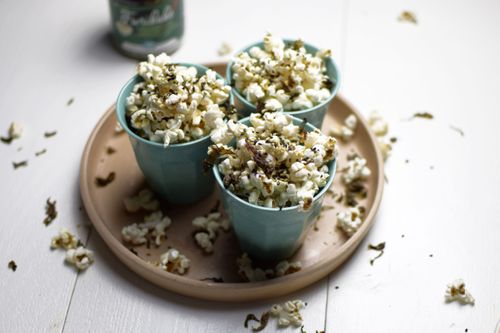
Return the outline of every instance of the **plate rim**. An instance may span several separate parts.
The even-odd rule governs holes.
[[[92,202],[87,174],[90,154],[95,140],[105,122],[113,113],[115,109],[115,103],[100,118],[91,133],[85,145],[81,158],[79,180],[82,200],[90,220],[102,239],[115,255],[130,269],[147,280],[168,290],[188,296],[209,300],[236,302],[244,300],[248,301],[280,296],[299,290],[323,278],[342,264],[359,245],[373,225],[381,202],[384,186],[384,163],[380,150],[376,144],[377,140],[371,130],[367,131],[372,145],[375,149],[376,162],[378,170],[377,189],[371,208],[360,229],[334,252],[329,256],[296,273],[273,279],[258,282],[226,283],[218,283],[207,281],[200,281],[158,269],[134,254],[111,233]],[[338,95],[334,97],[354,113],[363,127],[369,129],[367,122],[357,110],[341,96]],[[210,64],[206,67],[219,66],[223,64]],[[229,295],[224,291],[233,291]]]

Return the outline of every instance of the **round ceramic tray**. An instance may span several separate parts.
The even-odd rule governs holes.
[[[366,207],[366,218],[361,228],[351,238],[347,238],[336,226],[336,213],[346,208],[328,193],[323,204],[334,205],[334,209],[324,210],[320,218],[307,235],[304,243],[289,261],[301,261],[302,269],[292,274],[261,282],[243,282],[237,273],[236,259],[242,253],[233,232],[221,232],[216,240],[213,254],[205,255],[196,245],[192,236],[193,230],[191,222],[194,217],[207,214],[219,199],[217,191],[197,204],[185,206],[173,206],[163,203],[161,208],[173,221],[167,231],[167,238],[160,247],[135,247],[136,255],[130,250],[130,246],[122,242],[120,229],[129,224],[142,221],[142,215],[126,213],[123,204],[123,198],[133,195],[146,186],[143,176],[135,160],[131,145],[126,134],[117,134],[115,130],[116,120],[113,106],[107,111],[94,128],[83,152],[80,174],[80,187],[84,205],[93,224],[102,238],[119,259],[132,270],[147,280],[177,293],[204,299],[224,301],[245,301],[269,298],[293,292],[319,280],[335,269],[348,258],[366,235],[373,223],[382,196],[383,186],[383,162],[374,137],[360,114],[340,96],[336,96],[324,120],[323,130],[327,133],[334,123],[341,123],[349,114],[355,114],[359,121],[355,136],[348,144],[341,144],[337,170],[341,170],[348,154],[357,152],[366,158],[373,175],[367,180],[368,196],[359,203]],[[164,271],[149,263],[159,260],[160,254],[166,252],[168,245],[178,249],[192,261],[188,273],[182,276]],[[107,176],[111,172],[115,172],[116,177],[107,187],[96,187],[94,178]],[[333,187],[334,191],[344,193],[338,172]],[[219,64],[211,66],[221,74],[225,72],[225,65]],[[107,152],[108,146],[116,150],[112,155]],[[212,282],[211,278],[221,279],[225,282]]]

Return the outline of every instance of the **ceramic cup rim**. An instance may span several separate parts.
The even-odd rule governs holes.
[[[310,108],[301,110],[282,111],[293,116],[297,115],[301,115],[321,108],[331,103],[332,99],[336,96],[341,84],[341,75],[338,67],[334,59],[331,56],[326,58],[332,63],[332,66],[337,75],[335,86],[333,88],[330,95],[327,99],[316,105]],[[236,88],[231,86],[232,78],[232,67],[234,63],[234,55],[227,64],[226,71],[226,83],[232,87],[232,93],[236,96],[238,100],[244,104],[246,108],[250,108],[253,113],[256,109],[256,106],[248,101]],[[264,41],[258,41],[260,42],[255,42],[239,50],[239,51],[234,54],[237,55],[243,52],[248,52],[252,47],[257,46],[262,47]],[[316,52],[320,49],[313,45],[303,41],[304,45],[308,48]],[[301,39],[290,39],[286,38],[282,40],[287,44],[293,43]],[[330,79],[334,79],[331,76]]]
[[[125,94],[125,90],[132,85],[144,81],[144,80],[140,75],[136,74],[131,78],[130,78],[120,90],[116,103],[116,117],[121,127],[125,130],[128,135],[145,144],[161,148],[165,148],[163,143],[155,142],[142,137],[133,131],[129,126],[126,117],[126,110],[124,102],[126,98]],[[173,149],[178,148],[186,148],[211,138],[209,134],[198,139],[183,143],[174,143],[167,146],[167,148]],[[205,72],[211,68],[198,64],[176,62],[172,64],[189,67],[195,67],[197,71],[202,70]],[[229,97],[230,103],[233,104],[232,97],[232,93],[233,89],[230,90]],[[216,72],[217,79],[225,79],[220,74]]]
[[[300,205],[289,206],[291,207],[275,208],[265,207],[253,204],[239,197],[224,187],[218,168],[218,163],[213,165],[212,170],[216,181],[218,185],[225,194],[229,194],[233,198],[246,206],[250,208],[257,209],[270,212],[291,211],[295,210],[300,209]],[[329,166],[332,170],[329,170],[329,177],[327,182],[313,198],[313,202],[317,201],[320,197],[324,195],[331,186],[333,182],[336,171],[337,158],[332,159],[334,160],[328,162]],[[305,126],[312,131],[318,129],[311,124],[306,122]],[[292,116],[294,123],[301,123],[304,121],[302,119]],[[250,117],[246,117],[238,121],[243,123],[249,121]]]

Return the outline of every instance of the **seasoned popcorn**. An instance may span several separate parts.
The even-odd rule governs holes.
[[[82,246],[80,246],[75,249],[71,248],[67,250],[65,260],[69,263],[73,265],[79,270],[84,270],[88,268],[94,261],[93,256],[93,251],[89,250]]]
[[[391,141],[384,137],[388,134],[388,124],[377,111],[373,111],[370,115],[368,119],[368,123],[372,131],[378,138],[378,144],[382,154],[384,161],[389,157],[392,150],[392,145]]]
[[[229,220],[225,218],[223,218],[220,212],[214,212],[204,216],[200,216],[193,219],[192,223],[197,231],[194,235],[195,240],[198,246],[202,249],[207,253],[213,253],[213,243],[216,239],[218,230],[221,229],[225,231],[229,230],[230,227]]]
[[[8,133],[9,137],[13,139],[17,139],[21,137],[23,130],[23,126],[20,124],[16,122],[12,122],[10,126],[9,125]]]
[[[232,49],[231,47],[228,43],[224,42],[223,42],[218,49],[217,52],[219,56],[224,56],[229,54],[229,52],[230,54]]]
[[[333,127],[330,133],[330,135],[337,137],[335,138],[340,138],[342,141],[347,142],[352,138],[357,127],[357,119],[355,115],[351,114],[344,120],[344,124],[339,126],[338,125]]]
[[[293,124],[292,117],[282,113],[253,113],[250,117],[250,126],[229,121],[228,126],[236,139],[236,147],[229,147],[225,145],[212,145],[209,149],[209,160],[215,161],[216,157],[223,157],[218,166],[219,171],[222,175],[224,184],[228,190],[252,204],[267,207],[286,207],[298,205],[305,210],[310,209],[314,195],[326,184],[329,176],[327,163],[337,157],[337,148],[335,138],[324,135],[318,130],[307,132],[299,126]]]
[[[302,316],[300,312],[306,305],[303,301],[299,300],[295,300],[291,301],[288,301],[282,304],[273,305],[269,312],[272,317],[276,317],[278,320],[278,327],[287,327],[291,325],[298,327],[302,325],[303,321]]]
[[[78,244],[78,240],[69,230],[65,228],[61,228],[58,235],[53,237],[51,243],[51,247],[52,249],[61,248],[68,249],[72,249],[76,248]]]
[[[188,269],[189,269],[190,265],[190,261],[187,257],[182,254],[177,250],[172,248],[160,256],[160,268],[166,271],[173,273],[177,273],[181,275],[185,274]]]
[[[294,273],[301,269],[301,263],[297,261],[298,262],[290,262],[286,260],[281,261],[276,265],[275,269],[268,269],[264,270],[260,268],[253,268],[252,260],[249,257],[247,253],[244,253],[237,259],[238,273],[241,277],[247,281],[252,282],[262,281]]]
[[[343,171],[342,176],[342,180],[344,184],[348,185],[358,180],[364,180],[368,178],[371,174],[370,169],[366,165],[367,161],[363,158],[356,155],[353,159],[348,160],[347,165]]]
[[[168,216],[164,216],[161,211],[156,211],[144,217],[143,223],[134,223],[123,228],[122,231],[122,236],[125,241],[134,245],[140,245],[148,243],[148,239],[153,239],[155,246],[160,246],[164,238],[165,240],[165,230],[171,225],[171,220]]]
[[[328,99],[331,95],[332,82],[326,74],[325,58],[332,56],[330,50],[320,50],[314,55],[307,52],[302,41],[298,40],[291,45],[285,45],[284,41],[268,33],[264,38],[264,48],[253,47],[247,52],[243,52],[234,57],[232,67],[234,86],[250,103],[261,106],[263,111],[296,111],[311,108]]]
[[[141,136],[155,142],[161,142],[166,147],[171,144],[188,142],[209,135],[214,143],[227,143],[231,138],[227,133],[227,127],[225,120],[233,116],[234,112],[228,103],[231,87],[225,85],[223,79],[218,79],[215,72],[211,69],[199,77],[196,67],[186,67],[172,63],[170,57],[163,53],[157,56],[148,55],[148,60],[140,63],[138,67],[138,74],[145,80],[135,85],[127,100],[127,117],[132,128]]]
[[[134,213],[142,209],[149,211],[153,211],[158,210],[160,205],[159,201],[155,198],[154,194],[151,190],[146,188],[140,191],[137,195],[130,197],[125,198],[123,201],[126,211]]]
[[[465,282],[461,278],[448,285],[445,294],[445,300],[447,303],[455,301],[463,305],[468,304],[473,305],[475,304],[475,300],[471,294],[465,289]]]
[[[362,214],[360,211],[359,207],[350,207],[345,211],[337,213],[337,227],[344,231],[347,236],[351,237],[361,226],[363,222],[362,218]]]

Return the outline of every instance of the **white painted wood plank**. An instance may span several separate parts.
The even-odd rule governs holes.
[[[377,109],[390,121],[392,134],[398,138],[393,155],[386,166],[389,183],[386,187],[378,221],[363,245],[342,269],[331,275],[327,322],[327,332],[465,332],[492,332],[500,317],[500,261],[496,258],[500,250],[500,224],[496,222],[500,209],[497,202],[500,195],[499,159],[497,143],[500,138],[498,130],[500,102],[497,80],[500,74],[500,45],[498,41],[500,3],[496,1],[377,1],[351,0],[349,6],[344,78],[344,94],[365,112]],[[477,302],[474,307],[443,303],[446,284],[459,277],[463,278]],[[366,250],[367,243],[388,242],[385,254],[371,267],[368,260],[376,254]],[[397,22],[396,18],[402,10],[413,10],[417,15],[418,25]],[[436,120],[401,121],[422,109],[434,113]],[[465,130],[464,138],[449,128],[450,123]],[[331,289],[338,284],[339,290]]]

